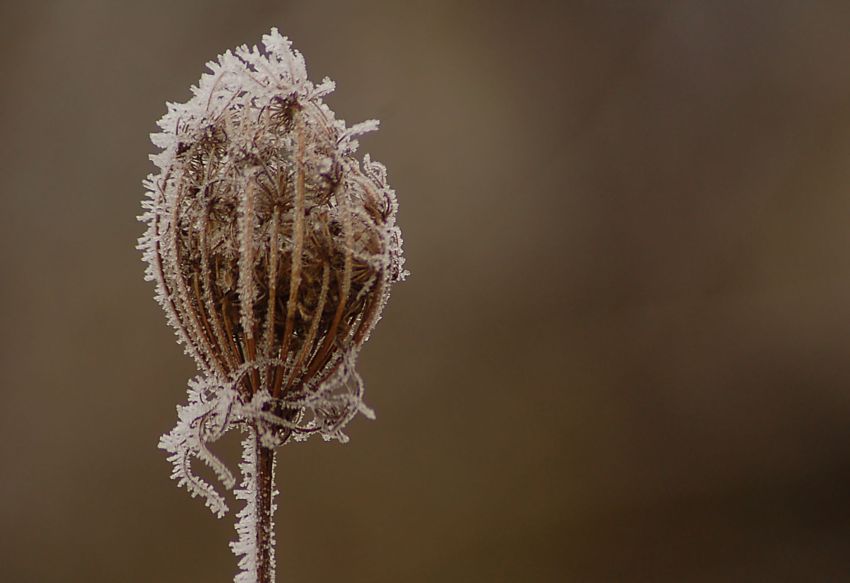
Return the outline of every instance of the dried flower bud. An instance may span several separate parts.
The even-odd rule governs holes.
[[[239,422],[261,429],[264,445],[271,446],[316,433],[343,441],[342,427],[358,410],[368,413],[361,400],[363,385],[353,367],[358,350],[379,318],[392,283],[404,277],[400,232],[395,225],[396,203],[383,166],[365,156],[361,164],[354,156],[358,135],[378,128],[375,120],[347,128],[321,100],[335,87],[329,79],[315,86],[306,78],[304,59],[275,29],[263,39],[265,50],[243,46],[213,62],[186,104],[170,104],[152,141],[163,150],[151,158],[161,172],[148,177],[145,221],[149,228],[139,243],[148,264],[147,277],[157,283],[157,298],[202,374],[190,384],[190,404],[180,409],[180,424],[160,442],[175,464],[175,476],[194,493],[203,495],[216,513],[225,511],[220,497],[187,469],[190,456],[199,457],[212,467],[227,486],[232,485],[232,476],[204,446]]]

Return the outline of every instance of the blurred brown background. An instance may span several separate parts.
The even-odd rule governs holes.
[[[115,2],[3,2],[0,47],[0,202],[0,316],[0,582],[227,582],[234,574],[232,515],[219,522],[168,479],[169,467],[155,442],[171,426],[193,368],[166,326],[136,249],[143,177],[152,170],[148,137],[167,100],[186,100],[207,59],[278,26],[305,55],[312,79],[331,76],[339,85],[329,102],[349,123],[377,116],[384,124],[361,148],[386,163],[399,197],[411,280],[399,286],[359,365],[378,421],[356,420],[347,447],[319,442],[285,448],[280,459],[279,580],[373,582],[850,581],[850,47],[848,2],[500,2],[296,1]]]

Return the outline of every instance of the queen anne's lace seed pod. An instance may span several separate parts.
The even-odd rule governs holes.
[[[202,374],[190,386],[190,404],[181,408],[179,424],[160,444],[172,454],[176,477],[194,494],[203,495],[215,513],[225,512],[223,499],[187,469],[190,457],[198,457],[212,467],[228,487],[234,479],[205,446],[237,423],[253,426],[268,447],[313,434],[343,440],[342,426],[358,411],[369,412],[362,403],[362,384],[353,367],[358,350],[379,318],[392,283],[404,277],[400,234],[395,224],[396,204],[394,192],[387,186],[385,168],[365,155],[362,162],[354,157],[357,135],[377,128],[374,120],[348,128],[321,100],[335,86],[327,79],[317,86],[307,80],[303,57],[275,30],[263,38],[264,50],[243,46],[212,61],[187,104],[170,104],[152,140],[162,151],[151,157],[160,172],[147,178],[146,233],[140,241],[149,278],[157,283],[157,298],[187,351],[196,361]]]

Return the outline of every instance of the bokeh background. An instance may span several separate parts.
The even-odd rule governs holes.
[[[278,25],[305,55],[313,80],[328,75],[339,83],[330,105],[350,123],[377,116],[384,124],[361,148],[386,163],[398,195],[411,279],[398,287],[359,364],[378,421],[354,421],[348,446],[317,442],[284,448],[279,463],[279,580],[371,582],[579,582],[850,581],[850,6],[846,2],[712,1],[286,1],[122,2],[80,0],[0,4],[0,203],[0,580],[12,582],[227,582],[234,573],[232,516],[219,521],[174,485],[156,439],[171,427],[193,368],[167,328],[135,247],[150,133],[167,100],[184,101],[207,60]],[[219,447],[235,466],[236,437]]]

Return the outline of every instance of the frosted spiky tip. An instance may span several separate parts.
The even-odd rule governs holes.
[[[149,279],[156,283],[156,296],[187,352],[194,358],[202,374],[190,386],[190,404],[180,408],[179,423],[159,444],[171,453],[176,477],[194,494],[203,495],[215,513],[224,512],[224,503],[211,488],[188,470],[189,457],[197,457],[212,466],[227,487],[234,480],[205,446],[237,423],[256,427],[268,447],[313,434],[344,441],[343,426],[358,411],[370,413],[362,402],[362,382],[353,368],[357,353],[381,314],[392,283],[404,278],[400,233],[395,223],[397,203],[383,166],[364,155],[362,162],[355,158],[358,135],[378,128],[374,119],[348,128],[322,101],[335,86],[328,78],[316,86],[307,79],[304,59],[275,28],[263,38],[263,48],[241,46],[211,62],[186,104],[169,103],[152,142],[162,150],[150,157],[159,170],[144,182],[148,191],[143,219],[148,229],[140,240]]]

